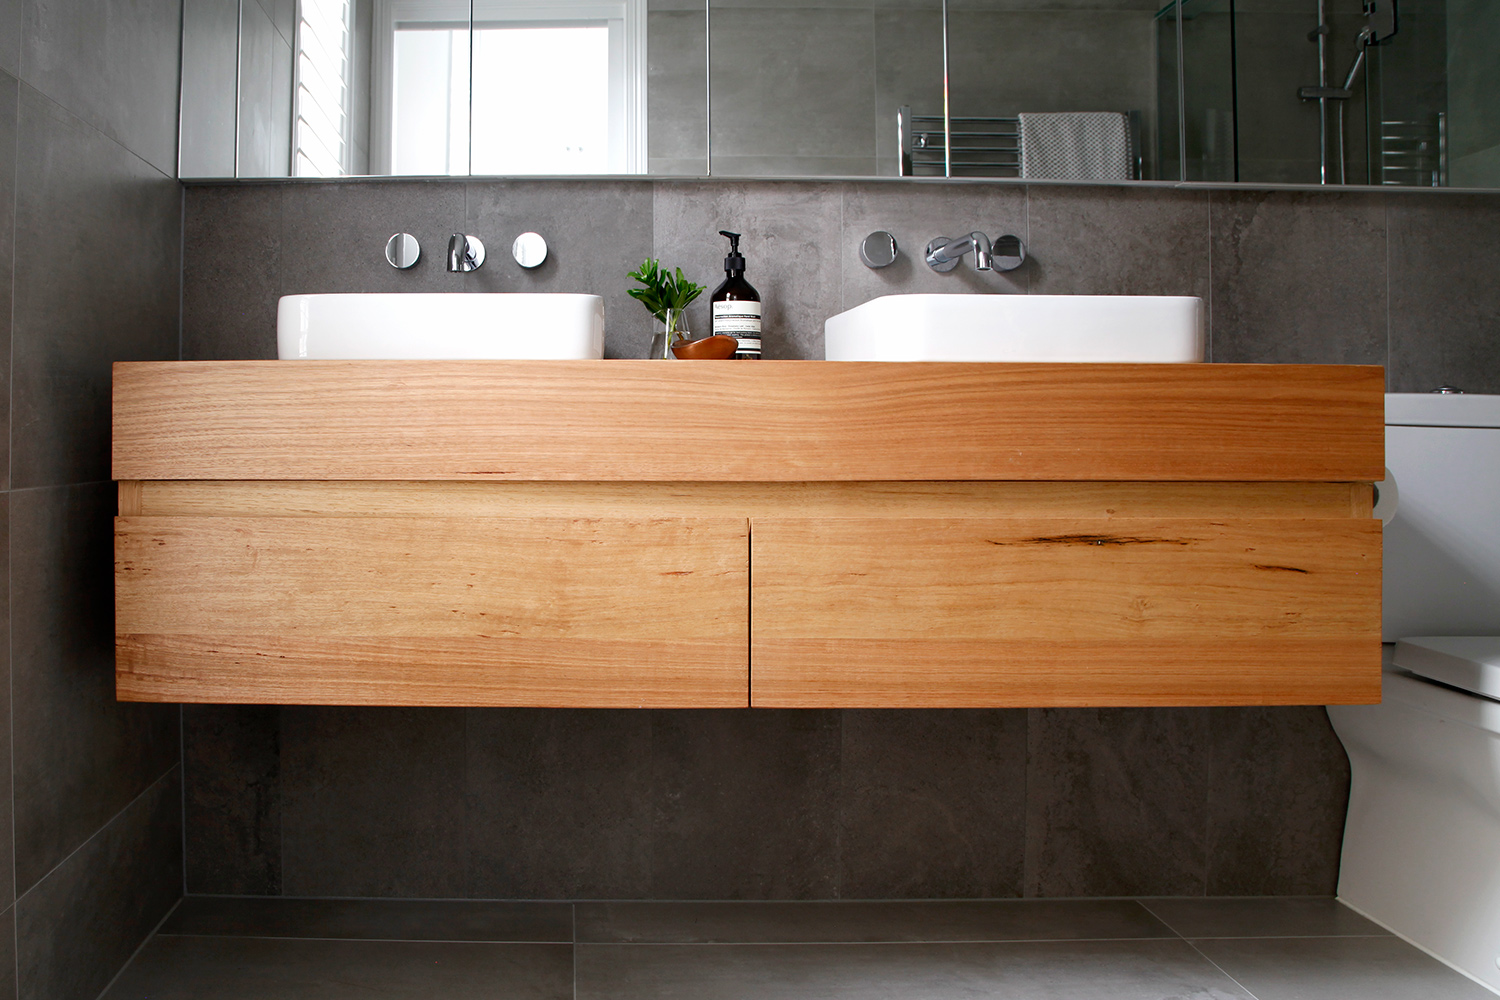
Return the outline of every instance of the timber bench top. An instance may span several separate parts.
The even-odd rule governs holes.
[[[121,362],[114,366],[113,478],[121,480],[411,480],[638,482],[1040,481],[1367,482],[1383,478],[1384,376],[1380,367],[1329,365],[889,363],[780,361],[729,364],[607,360],[603,361],[333,361]]]

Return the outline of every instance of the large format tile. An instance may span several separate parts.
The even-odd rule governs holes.
[[[1494,334],[1500,326],[1500,288],[1494,278],[1500,270],[1500,200],[1493,195],[1476,196],[1394,197],[1390,199],[1391,284],[1390,387],[1393,392],[1425,392],[1449,383],[1470,392],[1500,393],[1500,339]]]
[[[1212,193],[1213,261],[1211,326],[1213,362],[1383,364],[1387,363],[1386,252],[1385,202],[1381,196],[1360,194],[1216,192]]]
[[[1380,936],[1389,933],[1330,897],[1263,897],[1259,898],[1147,899],[1140,903],[1181,936],[1189,938],[1215,938]]]
[[[651,810],[650,779],[651,722],[649,713],[629,710],[473,709],[468,711],[466,784],[470,865],[468,895],[481,898],[562,899],[577,898],[637,898],[649,895]]]
[[[1197,949],[1261,1000],[1489,1000],[1494,994],[1394,936],[1383,937],[1228,939],[1193,941]]]
[[[175,768],[115,817],[15,904],[19,995],[37,1000],[93,1000],[179,898],[182,886],[180,806],[181,785]]]
[[[709,333],[709,295],[725,279],[722,264],[729,245],[719,230],[742,232],[741,248],[748,261],[745,277],[763,297],[763,356],[772,359],[822,359],[824,320],[840,310],[840,187],[832,184],[788,182],[750,182],[737,185],[691,182],[659,182],[655,185],[653,254],[666,266],[681,267],[687,277],[708,289],[688,311],[694,335]],[[640,322],[648,322],[643,309]]]
[[[170,176],[176,176],[181,0],[25,0],[25,19],[22,43],[20,78]]]
[[[113,361],[175,359],[178,355],[181,219],[180,185],[25,85],[21,89],[16,196],[15,288],[12,363],[12,488],[109,479],[110,366]]]
[[[301,707],[282,710],[282,883],[285,894],[304,896],[400,896],[434,898],[465,896],[464,713],[459,709],[334,708]]]
[[[955,270],[943,274],[930,268],[924,261],[926,243],[941,235],[956,238],[978,230],[992,238],[1009,233],[1029,242],[1025,186],[989,184],[914,183],[897,181],[855,183],[842,186],[842,235],[840,239],[843,277],[839,310],[851,308],[881,295],[910,293],[1023,292],[1029,288],[1029,266],[1010,272],[975,272],[969,254]],[[896,262],[884,268],[870,270],[859,258],[859,246],[869,233],[880,230],[892,233],[900,249]]]
[[[653,712],[652,785],[653,820],[652,895],[661,899],[830,899],[834,894],[837,870],[836,797],[840,717],[833,711],[769,710],[679,710]]]
[[[711,24],[713,89],[711,99],[713,173],[720,174],[719,155],[734,157],[861,157],[872,161],[875,150],[874,26],[872,10],[857,8],[782,7],[770,18],[761,9],[716,8]],[[767,171],[790,177],[794,171]]]
[[[1022,1000],[1224,1000],[1249,996],[1182,941],[1127,941],[1008,944],[804,945],[654,945],[583,944],[576,947],[576,1000],[709,1000],[754,997],[758,1000],[825,1000],[829,998],[955,1000],[980,996]]]
[[[469,276],[445,271],[448,240],[464,223],[464,180],[408,181],[364,180],[289,184],[283,190],[280,260],[281,294],[359,292],[463,292]],[[401,231],[413,234],[421,244],[421,256],[414,266],[403,271],[390,266],[383,253],[388,237]],[[489,254],[506,253],[509,245],[497,246],[480,233]]]
[[[184,202],[182,336],[182,360],[229,360],[274,359],[277,355],[276,321],[281,279],[279,272],[283,185],[199,186],[185,188]]]
[[[10,550],[12,585],[12,684],[16,877],[19,892],[25,891],[179,761],[178,711],[175,705],[117,703],[114,686],[114,657],[112,521],[117,495],[112,483],[15,492],[10,495]]]
[[[17,976],[15,926],[15,907],[11,906],[0,913],[0,1000],[17,1000]]]
[[[1298,707],[1223,708],[1211,710],[1212,749],[1210,782],[1206,893],[1217,896],[1332,895],[1336,890],[1349,788],[1349,760],[1321,705]]]
[[[1209,196],[1204,192],[1163,189],[1089,186],[1031,185],[1029,190],[1031,292],[1055,294],[1185,295],[1202,297],[1207,305],[1210,293]]]
[[[1021,895],[1025,829],[1026,714],[1024,710],[850,710],[843,713],[840,777],[840,897],[850,899],[928,898],[998,898]]]
[[[275,706],[231,705],[184,705],[182,717],[186,890],[193,893],[277,895],[281,888],[281,851],[280,710]]]
[[[622,902],[577,904],[576,940],[597,943],[694,943],[975,942],[1157,938],[1173,936],[1166,926],[1132,900],[955,900],[913,902],[891,901],[723,902]]]
[[[0,71],[14,78],[20,77],[20,54],[23,18],[23,0],[0,0]]]
[[[1209,733],[1207,711],[1199,709],[1031,709],[1029,730],[1028,807],[1025,887],[1027,896],[1201,895],[1204,890]]]
[[[15,218],[16,168],[19,85],[13,76],[0,72],[0,490],[10,488],[11,361]]]
[[[647,17],[648,59],[647,81],[649,174],[669,173],[699,176],[707,173],[706,145],[707,69],[705,43],[706,10],[701,5],[695,10],[649,10]]]
[[[464,289],[479,292],[560,292],[598,294],[605,299],[606,357],[645,357],[651,333],[646,310],[626,293],[637,284],[627,276],[652,252],[652,185],[646,181],[551,181],[471,181],[467,187],[467,231],[484,241],[489,256],[483,268],[464,277]],[[512,257],[511,246],[518,234],[535,230],[547,240],[548,254],[540,267],[523,269]]]
[[[11,598],[10,548],[9,544],[11,499],[9,493],[0,493],[0,908],[9,907],[15,898],[12,743]],[[0,965],[0,982],[4,982],[5,970]]]
[[[190,896],[175,910],[158,932],[165,935],[245,936],[297,938],[473,942],[571,942],[573,933],[572,905],[564,903],[512,902],[453,900],[361,900]]]
[[[276,939],[157,936],[144,948],[102,1000],[200,1000],[207,997],[223,1000],[352,1000],[373,996],[417,1000],[437,997],[446,1000],[572,1000],[572,951],[567,945],[415,942],[315,941]]]

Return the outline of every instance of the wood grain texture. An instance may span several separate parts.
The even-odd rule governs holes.
[[[706,641],[514,638],[496,642],[444,637],[233,635],[149,634],[116,635],[117,696],[120,700],[207,703],[516,707],[654,708],[742,708],[748,705],[746,646],[741,635]]]
[[[121,511],[154,516],[333,516],[578,517],[754,517],[771,514],[796,517],[999,517],[1003,516],[1313,518],[1370,516],[1370,484],[1328,483],[1095,483],[1013,482],[617,483],[530,482],[508,483],[377,481],[288,482],[170,481],[121,483]]]
[[[1371,638],[1166,639],[1128,643],[1082,639],[1026,640],[756,639],[751,704],[774,708],[855,707],[904,708],[1178,706],[1372,704],[1381,701],[1379,634]]]
[[[1383,370],[1365,366],[1229,365],[1054,365],[790,362],[718,365],[620,361],[570,362],[121,362],[114,369],[114,478],[119,479],[390,480],[779,482],[897,480],[1376,481],[1383,471]]]
[[[116,594],[117,670],[120,697],[159,700],[308,700],[367,686],[358,704],[461,704],[452,697],[484,698],[473,704],[660,705],[744,705],[747,698],[747,525],[743,519],[443,518],[439,517],[265,518],[123,517],[116,520]]]
[[[752,523],[752,703],[785,706],[1285,704],[1360,702],[1378,695],[1380,654],[1380,527],[1374,520],[1176,519],[756,519]]]

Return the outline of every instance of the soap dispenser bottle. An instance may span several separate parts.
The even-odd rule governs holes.
[[[761,357],[762,307],[760,294],[744,279],[745,259],[739,251],[740,234],[721,230],[720,234],[730,239],[730,250],[724,261],[726,280],[711,294],[711,334],[737,338],[738,347],[732,358],[737,359],[757,359]]]

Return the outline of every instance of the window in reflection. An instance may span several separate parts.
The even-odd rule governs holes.
[[[296,176],[339,176],[350,172],[350,60],[352,11],[350,0],[301,0],[297,30],[297,48],[294,129],[293,172]]]
[[[391,69],[390,172],[397,174],[434,175],[467,174],[469,166],[469,107],[470,51],[468,24],[456,29],[441,25],[397,25],[394,31]]]

